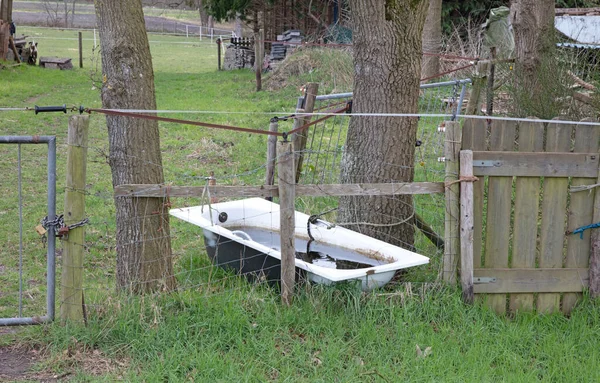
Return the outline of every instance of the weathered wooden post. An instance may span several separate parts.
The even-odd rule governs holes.
[[[83,68],[83,61],[82,42],[82,34],[81,30],[78,34],[78,38],[79,56],[79,67],[82,68]]]
[[[303,152],[306,147],[307,138],[308,134],[307,130],[296,132],[292,138],[293,144],[293,148],[296,158],[296,167],[295,178],[297,184],[299,181],[302,168],[303,158]],[[314,110],[315,103],[319,87],[319,83],[307,83],[305,90],[304,104],[301,108],[297,109],[297,112],[304,113],[312,113]],[[293,130],[311,121],[312,115],[298,117],[294,121]]]
[[[591,248],[589,264],[589,284],[590,294],[592,298],[596,298],[600,297],[600,229],[593,229],[591,232]],[[595,191],[593,218],[592,222],[595,223],[600,222],[600,188],[597,187]],[[600,169],[597,178],[597,183],[600,184]]]
[[[279,143],[278,148],[278,179],[280,206],[280,225],[281,247],[281,292],[282,302],[287,306],[291,305],[294,293],[295,273],[295,239],[294,235],[295,229],[295,178],[294,155],[292,148],[292,144],[284,136],[284,140]]]
[[[479,62],[476,67],[476,74],[473,80],[471,93],[469,99],[466,110],[466,115],[472,115],[479,114],[480,110],[479,109],[481,102],[481,92],[483,88],[486,83],[488,63]]]
[[[273,134],[268,136],[267,143],[267,153],[266,172],[266,176],[265,185],[274,185],[275,162],[277,153],[277,136]],[[278,122],[277,118],[272,118],[270,122],[269,131],[273,133],[278,133]],[[272,197],[266,197],[267,200],[272,201]]]
[[[66,226],[83,222],[85,213],[85,193],[89,116],[83,115],[76,115],[69,118],[68,137],[67,168],[65,195],[64,222]],[[64,250],[62,258],[61,315],[61,320],[83,321],[84,317],[83,298],[83,264],[85,228],[81,226],[69,230],[63,237]]]
[[[262,71],[264,51],[264,30],[260,29],[258,33],[255,36],[255,65],[256,87],[257,92],[262,90]]]
[[[461,236],[460,241],[461,270],[460,274],[461,278],[462,294],[463,301],[470,304],[474,302],[473,279],[473,249],[474,227],[473,182],[473,152],[470,150],[464,150],[460,152],[460,177],[462,181],[460,185],[460,218],[460,232]]]
[[[221,71],[221,43],[222,43],[220,38],[216,40],[217,45],[217,49],[218,65],[218,71]]]
[[[451,284],[455,284],[457,276],[457,262],[460,251],[459,231],[460,207],[458,178],[459,170],[459,155],[461,144],[461,131],[460,124],[455,121],[450,121],[446,123],[444,151],[445,158],[445,184],[446,182],[445,195],[446,206],[445,215],[445,243],[442,276],[443,280]]]

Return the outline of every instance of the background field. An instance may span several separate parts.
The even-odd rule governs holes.
[[[431,265],[413,270],[388,289],[365,295],[345,286],[336,289],[305,285],[291,308],[282,307],[276,292],[213,269],[206,259],[200,232],[173,219],[173,244],[180,291],[159,297],[128,297],[115,294],[114,211],[105,122],[101,115],[91,115],[86,213],[91,221],[86,234],[85,280],[88,326],[58,323],[21,329],[16,335],[1,334],[0,344],[16,343],[45,351],[38,369],[59,375],[68,372],[74,381],[112,381],[119,378],[129,381],[407,381],[598,381],[599,374],[600,309],[587,299],[569,317],[520,314],[513,318],[498,317],[479,306],[463,306],[458,291],[434,285],[440,254],[423,240],[420,251],[433,258]],[[249,71],[216,72],[216,44],[171,36],[150,35],[159,109],[225,112],[196,114],[168,114],[172,117],[266,129],[272,112],[282,115],[292,112],[299,94],[298,85],[310,81],[322,82],[322,92],[351,90],[351,82],[333,81],[325,68],[333,68],[347,56],[325,53],[313,68],[285,77],[285,86],[275,91],[254,92],[254,74]],[[205,177],[213,170],[222,184],[260,185],[264,179],[266,137],[171,124],[160,124],[165,181],[180,185],[205,185]],[[84,32],[85,69],[51,71],[25,66],[0,71],[0,107],[31,107],[35,104],[101,107],[97,85],[102,75],[92,59],[93,34]],[[45,250],[33,228],[45,214],[45,147],[22,146],[24,217],[24,315],[42,314],[45,294]],[[0,317],[14,316],[17,308],[19,239],[18,234],[17,149],[13,144],[0,146],[0,231]],[[58,212],[63,208],[68,115],[0,111],[0,135],[56,135],[58,144]],[[77,58],[77,32],[22,27],[21,31],[40,40],[40,54]],[[319,202],[298,200],[298,209],[321,209]],[[422,202],[434,210],[431,219],[439,216],[439,201]],[[201,204],[199,199],[173,200],[179,206]],[[108,367],[93,370],[85,360],[100,361]],[[433,347],[427,357],[418,356],[417,348]],[[438,168],[420,175],[439,175]],[[444,219],[433,223],[442,228]]]

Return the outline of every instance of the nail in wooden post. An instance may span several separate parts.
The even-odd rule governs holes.
[[[273,185],[274,183],[275,164],[277,148],[277,136],[273,135],[269,135],[267,141],[267,153],[266,172],[266,176],[265,185]],[[276,118],[272,118],[270,123],[269,130],[270,132],[277,133],[278,131],[278,122]],[[272,201],[272,197],[266,197],[267,200]]]
[[[460,185],[460,212],[461,220],[460,224],[461,264],[461,273],[462,297],[464,302],[470,304],[474,302],[473,279],[473,249],[474,227],[473,181],[463,181]],[[464,178],[473,177],[473,154],[471,150],[464,150],[460,152],[460,176]]]
[[[85,193],[89,116],[83,115],[70,116],[68,134],[67,170],[65,193],[64,223],[68,226],[82,221],[85,217]],[[63,237],[62,275],[61,298],[61,320],[84,321],[83,302],[83,263],[85,236],[85,226],[70,229],[67,235]]]
[[[457,274],[457,262],[460,251],[459,231],[460,207],[459,193],[460,189],[458,183],[452,183],[458,180],[459,166],[459,156],[462,135],[460,125],[457,121],[446,122],[445,145],[445,182],[450,185],[445,188],[446,211],[445,212],[445,246],[442,275],[444,281],[452,284],[456,284]]]
[[[79,67],[82,68],[83,68],[83,61],[82,42],[82,32],[80,32],[78,33],[79,51]]]
[[[280,208],[280,225],[281,247],[281,290],[282,302],[288,306],[291,304],[294,292],[295,274],[295,239],[294,235],[295,229],[295,178],[294,155],[291,142],[286,140],[279,143],[278,148],[278,173]]]

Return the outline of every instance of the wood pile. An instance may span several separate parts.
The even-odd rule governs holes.
[[[271,67],[281,61],[296,47],[302,43],[302,34],[300,30],[289,30],[280,35],[277,36],[277,43],[272,43],[269,59]]]
[[[254,44],[254,40],[245,38],[231,38],[230,42],[225,52],[223,68],[224,70],[245,69],[253,69],[255,60]]]
[[[33,42],[34,41],[27,42],[27,36],[22,35],[20,36],[11,37],[12,41],[10,44],[12,49],[8,51],[7,60],[12,61],[14,60],[20,62],[22,61],[31,65],[35,65],[37,61],[37,43]]]

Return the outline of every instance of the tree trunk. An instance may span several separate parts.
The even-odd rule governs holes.
[[[201,23],[202,27],[207,28],[209,23],[209,16],[204,4],[203,0],[198,0],[198,5]]]
[[[441,53],[441,45],[442,31],[441,22],[442,0],[429,0],[429,7],[423,30],[422,38],[423,52],[437,54]],[[421,78],[428,78],[436,75],[440,73],[439,56],[425,55],[423,57]]]
[[[102,92],[103,108],[156,110],[153,70],[149,46],[145,27],[141,0],[123,1],[112,1],[104,0],[95,2],[102,49],[102,66],[104,77]],[[173,275],[168,206],[162,198],[115,198],[117,231],[117,281],[120,288],[139,293],[150,291],[169,290],[175,288],[175,280]],[[107,116],[110,151],[110,162],[114,186],[125,184],[160,184],[164,182],[159,137],[158,123],[154,121],[118,116]]]
[[[12,14],[13,0],[0,0],[0,20],[4,20],[6,22],[10,24],[12,21]]]
[[[354,82],[353,113],[417,113],[422,47],[422,31],[429,2],[425,0],[353,0],[351,4],[353,23],[355,77]],[[413,180],[417,118],[381,117],[358,117],[352,117],[349,128],[346,149],[342,163],[342,183],[377,182],[409,182]],[[392,197],[344,197],[340,199],[339,222],[352,229],[406,248],[412,248],[414,239],[412,198],[408,196]]]
[[[555,0],[515,0],[511,6],[511,19],[514,32],[515,44],[515,68],[520,82],[519,87],[534,93],[541,90],[537,83],[543,65],[551,59],[554,51],[555,41],[554,23],[555,9]]]

